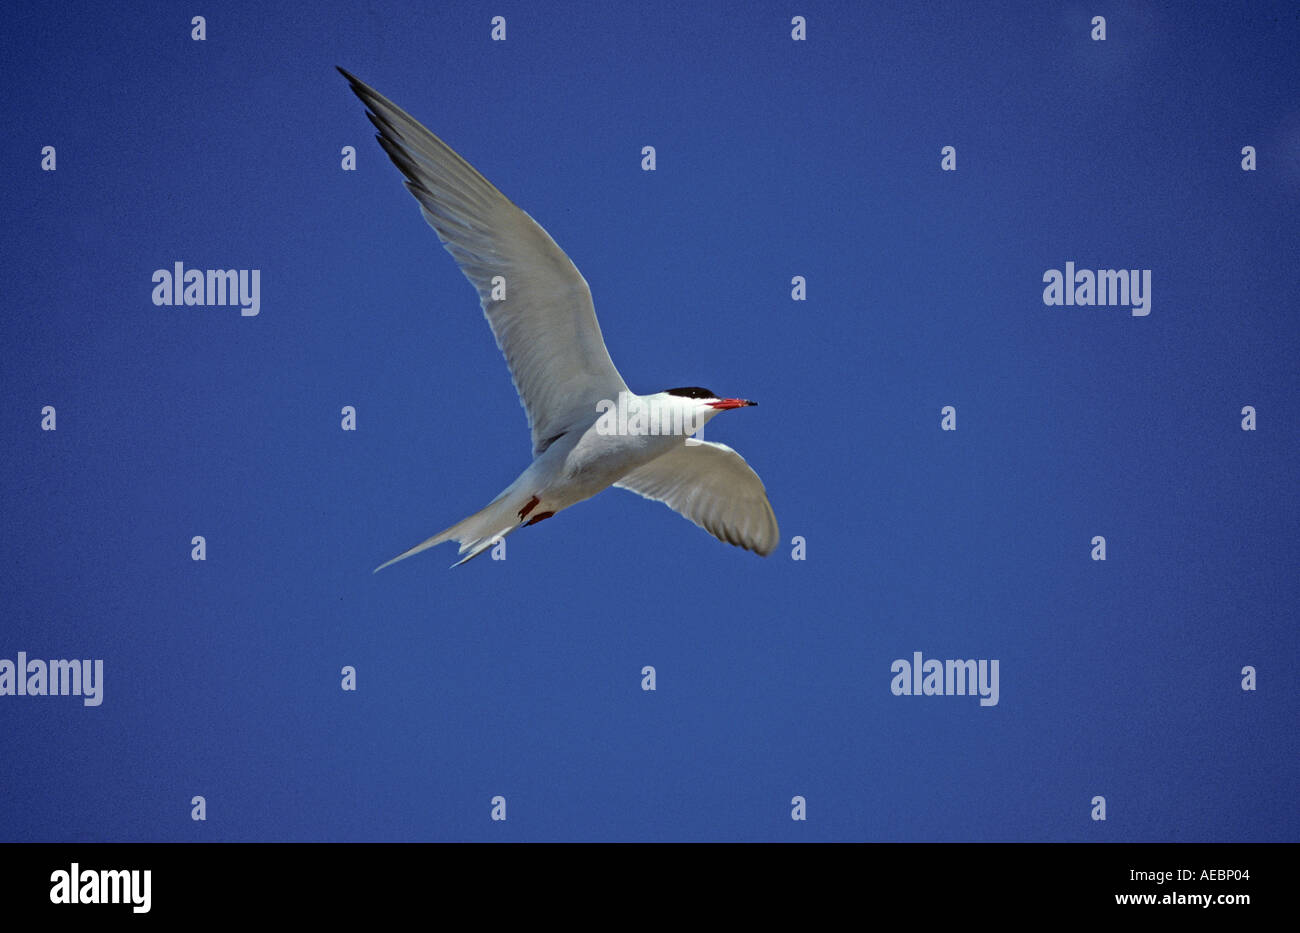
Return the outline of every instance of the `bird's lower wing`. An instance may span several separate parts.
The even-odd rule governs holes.
[[[597,400],[614,399],[628,388],[612,363],[601,334],[588,285],[578,269],[540,225],[510,201],[466,161],[402,109],[346,71],[339,69],[365,104],[381,145],[406,178],[406,187],[417,200],[425,217],[479,294],[482,308],[506,361],[530,423],[535,455],[578,420],[594,420]],[[591,410],[574,411],[575,399]]]
[[[738,453],[726,445],[692,440],[622,477],[615,485],[665,504],[721,540],[767,557],[779,543],[779,528],[761,480]]]

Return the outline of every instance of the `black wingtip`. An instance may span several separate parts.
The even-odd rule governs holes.
[[[364,83],[360,81],[357,77],[342,67],[336,65],[336,70],[347,80],[355,92],[358,88],[365,87]]]

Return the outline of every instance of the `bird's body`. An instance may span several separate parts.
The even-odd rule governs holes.
[[[720,411],[756,404],[742,399],[723,399],[695,386],[641,396],[630,392],[606,351],[585,279],[544,230],[439,139],[387,99],[340,68],[368,109],[378,140],[403,174],[425,217],[480,294],[482,308],[504,354],[532,429],[534,462],[485,508],[375,569],[384,567],[450,539],[459,542],[462,564],[520,527],[535,524],[614,485],[665,503],[721,539],[765,555],[775,548],[779,530],[761,481],[737,453],[724,445],[697,440],[691,436]]]

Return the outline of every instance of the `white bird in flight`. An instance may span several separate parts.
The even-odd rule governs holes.
[[[631,393],[611,360],[601,335],[587,281],[541,226],[508,199],[454,151],[403,110],[340,67],[379,133],[376,138],[402,173],[425,218],[480,295],[481,306],[506,361],[531,427],[534,460],[531,465],[485,508],[384,563],[376,571],[444,542],[457,540],[462,564],[521,527],[542,521],[612,485],[660,501],[721,540],[767,556],[779,540],[778,525],[761,480],[737,452],[725,445],[688,437],[722,411],[757,404],[744,399],[723,398],[699,387],[674,388],[643,397]]]

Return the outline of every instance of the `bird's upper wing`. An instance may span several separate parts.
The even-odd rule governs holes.
[[[766,556],[776,547],[779,541],[779,528],[761,480],[736,451],[723,444],[691,440],[624,476],[615,485],[650,499],[661,501],[719,539]]]
[[[588,285],[576,267],[539,224],[510,201],[454,151],[395,104],[340,68],[368,109],[368,117],[378,130],[377,139],[406,178],[406,186],[419,202],[423,214],[480,295],[482,308],[506,360],[531,427],[534,451],[537,455],[587,411],[594,419],[597,401],[615,398],[628,387],[612,363],[601,334]],[[495,301],[492,296],[494,276],[502,276],[506,298]]]

